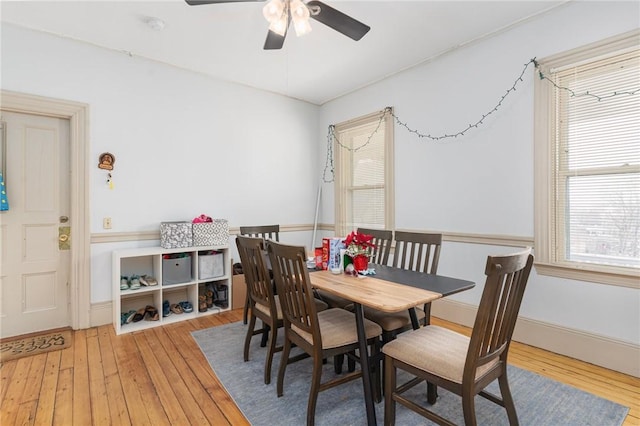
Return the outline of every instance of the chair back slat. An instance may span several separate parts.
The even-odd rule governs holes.
[[[372,242],[375,246],[370,261],[376,264],[384,265],[388,265],[392,242],[393,236],[393,232],[390,230],[385,230],[362,228],[358,228],[357,231],[364,234],[373,236]]]
[[[393,266],[405,269],[433,274],[437,273],[442,241],[442,234],[395,231],[395,250],[393,258]]]
[[[313,344],[322,347],[315,302],[306,264],[306,256],[304,247],[286,245],[271,241],[266,245],[270,258],[274,277],[283,314],[285,332],[293,326],[313,336]]]
[[[473,328],[464,371],[465,378],[474,381],[477,367],[492,361],[500,356],[505,365],[507,353],[528,279],[533,262],[533,258],[529,249],[509,256],[488,256],[485,273],[487,277]]]
[[[265,256],[264,242],[262,238],[257,238],[242,236],[236,236],[236,244],[242,265],[244,275],[250,298],[256,303],[266,306],[270,311],[271,317],[276,318],[275,303],[273,288]]]
[[[262,238],[266,240],[271,240],[279,242],[279,225],[262,225],[260,226],[240,226],[239,230],[241,235],[249,236],[256,238]]]

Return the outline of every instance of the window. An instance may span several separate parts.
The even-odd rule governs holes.
[[[384,229],[394,229],[393,133],[392,116],[384,110],[336,125],[335,132],[336,183],[335,187],[336,235],[346,235],[354,229],[360,227]]]
[[[536,80],[536,228],[535,235],[538,273],[597,282],[639,287],[640,261],[640,32],[636,31],[613,39],[540,61],[540,71],[545,78]]]

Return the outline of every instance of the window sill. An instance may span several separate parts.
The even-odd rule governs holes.
[[[640,274],[636,273],[635,275],[630,272],[624,271],[605,271],[594,268],[589,265],[563,264],[552,264],[539,262],[535,262],[534,265],[538,275],[542,275],[568,279],[584,281],[617,286],[640,289]]]

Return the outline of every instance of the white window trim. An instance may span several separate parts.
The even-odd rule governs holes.
[[[558,261],[554,259],[552,219],[554,212],[555,204],[553,187],[554,179],[552,166],[553,154],[551,150],[554,130],[552,110],[549,106],[552,98],[553,86],[546,80],[535,78],[534,89],[534,159],[535,215],[534,232],[536,259],[535,265],[537,274],[598,283],[635,288],[640,288],[640,275],[626,268],[618,268],[610,266],[594,265]],[[543,74],[548,74],[549,70],[595,58],[602,55],[640,45],[640,30],[635,30],[624,34],[566,52],[539,60],[540,70]]]
[[[369,123],[373,120],[379,120],[384,114],[385,135],[385,229],[393,230],[395,225],[395,216],[394,147],[394,129],[392,115],[382,110],[340,123],[335,126],[335,134],[338,135],[347,129]],[[349,169],[344,161],[349,158],[345,153],[345,149],[336,144],[334,147],[336,170],[334,188],[334,199],[335,231],[336,235],[342,235],[351,231],[343,229],[346,225],[346,209],[347,203],[345,190],[343,192],[345,174]]]

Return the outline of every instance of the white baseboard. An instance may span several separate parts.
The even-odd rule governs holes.
[[[515,328],[513,340],[577,359],[636,377],[640,377],[640,346],[602,336],[551,324],[536,320],[520,317]],[[431,315],[436,317],[467,326],[472,327],[478,307],[472,305],[452,300],[443,299],[432,303]]]
[[[90,320],[91,327],[95,327],[107,324],[111,324],[113,318],[112,301],[107,302],[95,303],[91,305]]]

